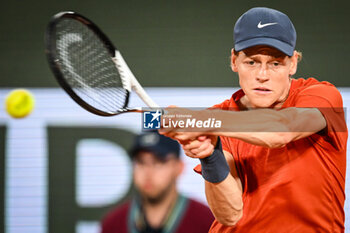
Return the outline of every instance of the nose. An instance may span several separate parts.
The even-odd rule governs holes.
[[[266,74],[268,73],[267,70],[268,68],[266,64],[261,64],[261,65],[258,71],[256,78],[257,81],[262,83],[268,81],[269,79],[268,75]]]

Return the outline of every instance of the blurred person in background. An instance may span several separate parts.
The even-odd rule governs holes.
[[[135,188],[137,192],[130,200],[111,211],[102,221],[102,233],[122,233],[127,232],[134,233],[174,233],[179,232],[203,233],[208,231],[214,218],[208,207],[179,193],[176,186],[176,183],[184,168],[184,164],[180,157],[180,147],[178,143],[171,139],[152,131],[138,136],[136,138],[130,154],[133,162],[133,180]]]

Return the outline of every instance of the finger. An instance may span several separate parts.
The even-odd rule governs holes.
[[[206,139],[202,141],[196,140],[191,140],[188,144],[184,145],[184,149],[191,150],[197,148],[199,148],[202,144],[206,143],[207,144],[211,142],[211,140],[210,139]]]
[[[201,135],[197,137],[197,140],[202,141],[203,141],[209,138],[208,137],[207,135]]]
[[[204,143],[197,140],[187,140],[188,143],[183,146],[184,149],[189,150],[195,149],[200,147],[201,143],[202,144]]]
[[[185,146],[191,143],[191,140],[176,140],[183,146]]]
[[[195,140],[200,134],[201,133],[189,132],[182,132],[184,133],[179,133],[176,135],[176,139],[183,141],[186,140]]]
[[[192,158],[196,158],[196,155],[192,153],[188,150],[184,150],[185,155]]]
[[[192,152],[190,153],[197,154],[207,149],[208,148],[212,148],[213,150],[214,146],[211,143],[209,139],[199,144],[199,146],[195,148],[190,149],[188,149]]]
[[[178,140],[183,141],[190,140],[191,138],[190,139],[189,135],[182,134],[178,134],[178,136],[177,134],[175,138]]]
[[[197,153],[195,153],[196,158],[201,158],[199,159],[205,158],[209,156],[213,153],[214,149],[214,147],[213,146],[209,146],[207,147],[203,150]]]

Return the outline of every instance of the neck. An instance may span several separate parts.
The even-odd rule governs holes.
[[[157,228],[163,226],[169,215],[170,215],[178,197],[178,193],[177,193],[175,186],[162,200],[156,203],[152,203],[145,201],[143,203],[143,207],[145,216],[149,225],[155,228]]]
[[[292,80],[293,79],[289,78],[289,84],[288,89],[285,94],[283,98],[279,101],[275,102],[271,107],[271,108],[278,109],[282,107],[285,102],[288,98],[290,92]]]

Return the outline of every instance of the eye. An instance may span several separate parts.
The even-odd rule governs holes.
[[[249,65],[254,65],[255,63],[255,61],[254,60],[250,60],[245,63]]]
[[[273,62],[273,66],[277,67],[278,66],[281,64],[278,62]]]

